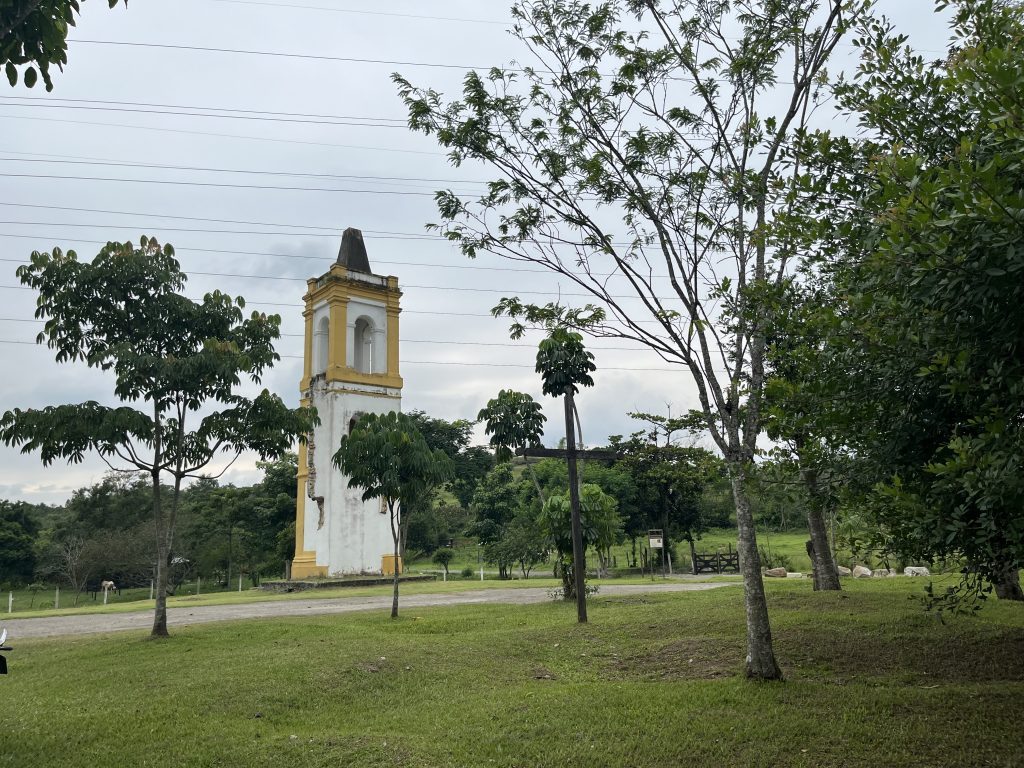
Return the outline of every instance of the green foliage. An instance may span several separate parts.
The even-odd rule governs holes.
[[[512,390],[501,390],[496,398],[491,399],[479,413],[478,420],[485,421],[485,434],[490,435],[490,445],[495,449],[498,460],[505,460],[519,449],[539,446],[543,431],[543,425],[546,420],[540,405],[530,395]]]
[[[34,541],[38,533],[38,526],[29,511],[30,505],[20,502],[11,502],[0,500],[0,584],[21,585],[31,581],[35,570],[36,560]]]
[[[593,354],[584,348],[582,335],[563,328],[555,328],[550,331],[548,336],[539,343],[535,368],[542,378],[542,392],[550,396],[559,397],[568,392],[576,393],[580,385],[587,387],[593,386],[593,380],[590,373],[596,370]]]
[[[38,293],[36,316],[46,322],[37,340],[55,351],[56,362],[78,361],[113,374],[115,396],[124,404],[113,408],[94,402],[6,412],[0,420],[0,440],[25,452],[38,451],[45,465],[59,459],[80,463],[87,451],[96,451],[107,463],[147,473],[151,477],[153,521],[156,526],[158,596],[154,634],[166,634],[163,600],[182,480],[200,474],[217,457],[251,451],[264,459],[280,455],[311,428],[316,417],[311,409],[291,409],[266,389],[250,399],[235,391],[244,379],[258,384],[266,369],[279,359],[272,342],[279,337],[280,317],[255,312],[243,317],[244,300],[215,291],[196,302],[182,294],[186,280],[171,246],[143,237],[139,244],[107,242],[92,262],[79,262],[74,251],[33,252],[30,263],[16,270],[21,282]],[[164,504],[163,474],[174,480],[169,504]]]
[[[619,541],[622,533],[622,521],[618,514],[616,500],[605,493],[596,485],[584,483],[580,490],[580,521],[584,548],[592,546],[599,550],[606,550]],[[575,592],[573,574],[573,551],[571,529],[571,507],[568,493],[550,495],[543,505],[539,519],[539,526],[546,539],[547,545],[555,550],[558,555],[565,599],[575,599]]]
[[[67,62],[67,36],[70,28],[76,26],[76,16],[80,11],[80,0],[5,0],[0,5],[0,63],[11,86],[18,83],[19,67],[23,67],[22,79],[26,87],[32,88],[41,74],[47,91],[52,91],[53,85],[48,67],[55,64],[61,71]],[[120,0],[107,0],[109,8],[114,8]]]
[[[501,538],[504,528],[510,523],[522,506],[522,484],[514,478],[511,467],[507,463],[498,465],[485,476],[473,497],[472,508],[475,518],[466,533],[477,538],[481,544],[488,544]]]
[[[627,524],[631,535],[642,535],[650,528],[661,528],[669,539],[693,539],[707,527],[702,500],[706,488],[725,475],[724,463],[704,448],[677,445],[672,435],[683,428],[684,421],[648,414],[630,414],[635,418],[647,421],[651,429],[634,433],[627,439],[612,435],[611,446],[619,455],[617,466],[630,477],[636,488],[637,514]]]
[[[432,557],[432,561],[442,566],[446,575],[448,572],[448,567],[454,556],[454,551],[449,548],[440,548],[435,551]]]
[[[820,208],[807,210],[825,303],[837,305],[820,359],[831,405],[817,423],[841,427],[836,442],[858,458],[858,474],[875,488],[864,495],[890,546],[901,556],[917,560],[961,556],[991,579],[1024,564],[1024,429],[1019,406],[1024,397],[1024,361],[1019,352],[1024,333],[1024,251],[1020,248],[1024,145],[1019,95],[1024,84],[1024,12],[1018,4],[979,0],[950,3],[957,46],[950,57],[930,62],[907,47],[905,38],[882,21],[868,23],[860,34],[863,57],[857,77],[837,91],[843,108],[859,116],[867,138],[857,146],[821,135],[808,139],[820,150],[814,166],[825,170],[818,203],[831,211],[823,223]]]
[[[362,416],[351,433],[342,437],[340,446],[333,458],[333,463],[349,477],[349,487],[362,489],[363,501],[378,498],[383,499],[394,517],[398,504],[411,508],[432,488],[449,479],[452,471],[452,462],[442,449],[432,449],[418,429],[417,420],[408,414],[393,411],[385,414],[366,414]]]

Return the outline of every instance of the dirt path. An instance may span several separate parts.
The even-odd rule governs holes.
[[[168,623],[171,629],[208,622],[296,616],[311,616],[369,610],[388,610],[391,605],[391,595],[368,597],[346,597],[326,599],[300,599],[240,604],[169,608]],[[152,626],[152,610],[136,612],[4,620],[0,620],[0,626],[7,628],[12,642],[24,639],[126,631],[146,631]],[[400,605],[402,609],[467,604],[496,604],[518,605],[542,602],[550,599],[547,588],[518,588],[514,589],[492,589],[455,593],[402,596]],[[644,585],[606,585],[601,587],[600,596],[615,596],[650,593],[699,591],[735,585],[727,582],[719,583],[694,582]]]

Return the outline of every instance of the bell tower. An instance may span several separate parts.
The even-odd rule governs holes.
[[[292,579],[366,573],[382,573],[382,557],[394,551],[388,515],[377,500],[363,502],[360,489],[348,487],[348,478],[331,463],[334,454],[361,414],[400,411],[403,381],[399,373],[399,320],[401,292],[396,277],[375,275],[371,271],[361,231],[351,228],[344,231],[338,258],[325,275],[308,281],[303,315],[305,319],[304,373],[300,385],[303,406],[315,406],[321,422],[299,450],[296,522],[296,549],[292,567]]]

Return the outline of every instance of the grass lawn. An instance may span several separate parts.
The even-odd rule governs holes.
[[[991,603],[976,617],[937,621],[907,597],[922,590],[922,580],[846,581],[844,593],[812,593],[809,582],[769,582],[768,587],[778,655],[789,680],[783,684],[752,684],[739,677],[744,652],[742,595],[738,587],[699,593],[593,599],[590,625],[577,626],[571,604],[410,609],[394,623],[383,612],[203,625],[177,631],[169,641],[147,641],[135,633],[15,643],[9,676],[1,679],[0,766],[524,766],[913,766],[1018,766],[1024,764],[1024,606]]]

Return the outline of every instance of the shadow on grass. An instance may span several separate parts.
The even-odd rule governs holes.
[[[942,622],[924,611],[918,601],[899,598],[887,592],[855,589],[838,593],[806,594],[806,590],[787,588],[770,595],[775,653],[787,679],[842,685],[855,680],[869,684],[873,681],[924,687],[955,683],[1024,682],[1024,627],[994,623],[981,616],[954,617]],[[741,624],[728,627],[714,620],[689,632],[675,633],[672,641],[649,643],[643,652],[612,659],[602,676],[608,679],[640,681],[709,680],[742,675],[745,653]],[[991,606],[987,610],[1013,611],[1016,606]],[[741,597],[732,596],[739,610]]]

